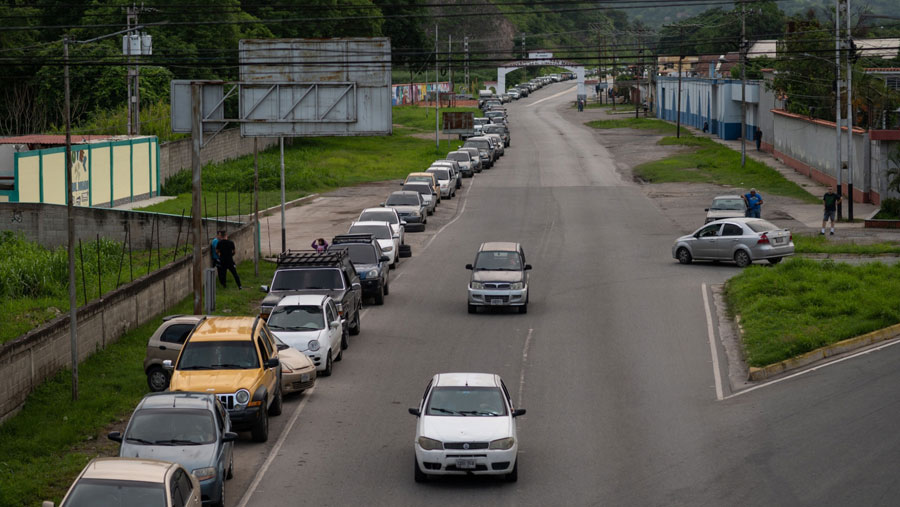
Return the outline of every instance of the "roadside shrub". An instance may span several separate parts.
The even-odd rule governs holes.
[[[882,219],[900,219],[900,199],[894,198],[889,198],[881,201],[880,210],[876,217]]]
[[[0,296],[7,298],[32,297],[56,294],[67,288],[67,257],[64,249],[49,250],[33,242],[27,241],[21,233],[17,234],[10,231],[1,231],[0,236],[0,258],[5,259],[0,265]]]

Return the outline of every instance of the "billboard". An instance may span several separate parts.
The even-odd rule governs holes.
[[[474,113],[470,112],[442,112],[442,131],[446,134],[470,134],[474,133]]]
[[[391,48],[389,38],[336,38],[332,39],[246,39],[239,42],[240,66],[240,115],[242,136],[279,137],[389,135],[392,129]]]

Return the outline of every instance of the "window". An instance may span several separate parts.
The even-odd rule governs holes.
[[[183,345],[189,333],[194,329],[195,325],[193,324],[173,324],[165,329],[162,334],[159,341],[166,343],[182,344]]]
[[[209,444],[215,442],[216,436],[214,419],[207,410],[185,409],[142,409],[135,412],[128,426],[124,439],[132,444],[156,445],[166,445],[176,441],[190,442],[192,444]]]
[[[507,415],[506,405],[503,400],[503,394],[499,388],[490,387],[447,386],[449,387],[435,387],[432,391],[425,411],[425,415],[436,416],[500,416]]]
[[[257,337],[257,343],[260,353],[262,357],[262,362],[264,366],[267,361],[271,355],[267,349],[264,344],[265,338],[261,335]]]
[[[182,501],[184,505],[188,505],[192,491],[192,484],[188,475],[183,469],[180,469],[175,473],[180,475],[177,476],[177,482],[181,495]]]
[[[743,236],[743,228],[735,224],[726,223],[723,228],[722,236]]]
[[[252,341],[224,341],[218,342],[196,341],[191,340],[185,347],[180,357],[176,368],[180,371],[187,370],[251,369],[259,368],[257,353]]]
[[[324,329],[325,325],[323,321],[323,313],[321,307],[314,305],[287,305],[283,306],[279,305],[274,308],[268,320],[268,328],[281,331],[283,330],[300,331]]]
[[[327,319],[329,324],[334,321],[336,320],[336,310],[335,310],[332,302],[329,302],[327,306],[326,307],[326,311]]]
[[[697,234],[697,238],[711,237],[715,237],[721,227],[721,224],[712,224],[714,225],[707,226],[701,229]]]

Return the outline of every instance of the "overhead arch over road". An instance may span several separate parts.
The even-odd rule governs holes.
[[[584,83],[584,66],[576,63],[559,59],[546,58],[542,59],[531,59],[509,62],[498,66],[497,75],[497,93],[501,94],[506,92],[506,87],[505,83],[507,74],[523,67],[540,66],[552,66],[561,67],[575,73],[577,82],[577,96],[580,98],[586,98]]]

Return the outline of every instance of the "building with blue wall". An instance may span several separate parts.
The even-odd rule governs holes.
[[[701,130],[706,122],[711,133],[723,139],[731,140],[740,138],[741,126],[741,81],[732,79],[683,77],[681,85],[681,123]],[[678,98],[678,76],[658,76],[657,81],[657,118],[673,122],[677,122]],[[747,81],[745,98],[747,115],[747,139],[752,140],[758,117],[757,109],[759,104],[760,86],[759,81]]]

